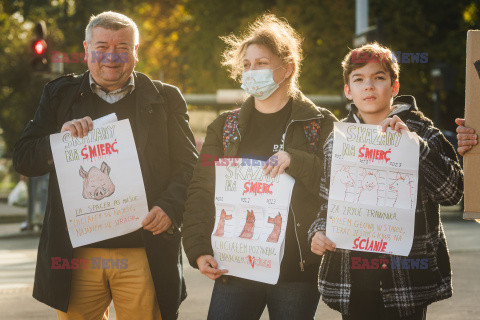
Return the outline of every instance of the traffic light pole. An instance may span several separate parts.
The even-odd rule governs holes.
[[[47,41],[46,43],[47,30],[46,25],[44,21],[40,21],[35,24],[34,30],[34,37],[35,37],[32,41],[31,47],[33,56],[31,63],[32,67],[34,71],[47,72],[49,71],[47,55],[48,50]]]

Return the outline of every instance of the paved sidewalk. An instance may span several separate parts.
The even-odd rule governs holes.
[[[22,207],[10,206],[5,202],[4,201],[0,201],[0,223],[18,222],[23,221],[26,219],[27,215],[27,209],[26,207]]]
[[[427,319],[438,320],[480,320],[480,275],[479,271],[480,259],[480,224],[470,221],[462,221],[460,212],[451,211],[443,220],[452,262],[454,294],[452,298],[429,305]],[[20,222],[7,224],[0,224],[0,318],[16,320],[35,319],[56,319],[55,311],[32,298],[33,279],[39,236],[21,233],[21,236],[2,238],[2,234],[19,234]],[[206,320],[213,282],[188,265],[184,255],[184,272],[187,285],[188,297],[181,305],[179,320]],[[315,319],[324,320],[341,320],[340,314],[328,308],[324,303],[320,302]],[[266,311],[261,319],[269,319]],[[5,208],[0,205],[0,209]]]

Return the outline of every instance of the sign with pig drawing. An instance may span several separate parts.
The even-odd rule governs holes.
[[[406,256],[410,253],[413,240],[415,211],[417,195],[419,157],[419,142],[416,133],[403,131],[399,134],[389,128],[383,133],[380,126],[339,122],[334,124],[334,140],[332,158],[326,234],[339,248],[359,251],[376,252]]]
[[[227,269],[229,275],[271,284],[277,283],[284,251],[285,235],[291,196],[292,191],[295,181],[292,177],[285,173],[272,178],[263,174],[263,161],[242,158],[223,158],[215,163],[216,174],[215,195],[216,219],[211,238],[214,255],[220,269]]]
[[[82,139],[74,137],[68,132],[50,135],[51,146],[70,239],[73,247],[77,247],[126,234],[141,228],[141,222],[148,213],[148,209],[145,190],[136,148],[129,120],[123,120],[99,126],[94,124],[94,129]]]

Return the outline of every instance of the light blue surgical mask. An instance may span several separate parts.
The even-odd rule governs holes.
[[[259,100],[264,100],[268,98],[271,94],[277,90],[279,86],[285,79],[283,79],[278,85],[273,79],[273,71],[283,67],[281,66],[275,69],[267,69],[253,70],[245,71],[242,76],[242,83],[241,88]]]

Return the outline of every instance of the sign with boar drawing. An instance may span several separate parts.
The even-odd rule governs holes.
[[[326,234],[339,248],[360,251],[375,252],[407,256],[413,243],[414,223],[417,193],[419,160],[419,140],[415,133],[403,131],[399,133],[388,129],[383,133],[380,126],[339,122],[334,124],[334,140],[332,156]]]
[[[284,251],[285,235],[288,217],[291,195],[295,181],[292,177],[285,173],[272,178],[263,174],[263,161],[244,158],[223,158],[215,163],[216,182],[215,187],[215,196],[216,218],[211,240],[215,258],[219,265],[219,269],[227,269],[229,275],[271,284],[277,283]]]
[[[70,238],[73,248],[126,234],[141,228],[141,222],[148,213],[148,209],[145,190],[136,148],[129,120],[123,120],[98,126],[94,123],[94,129],[82,139],[73,137],[69,131],[50,136],[51,147]]]

